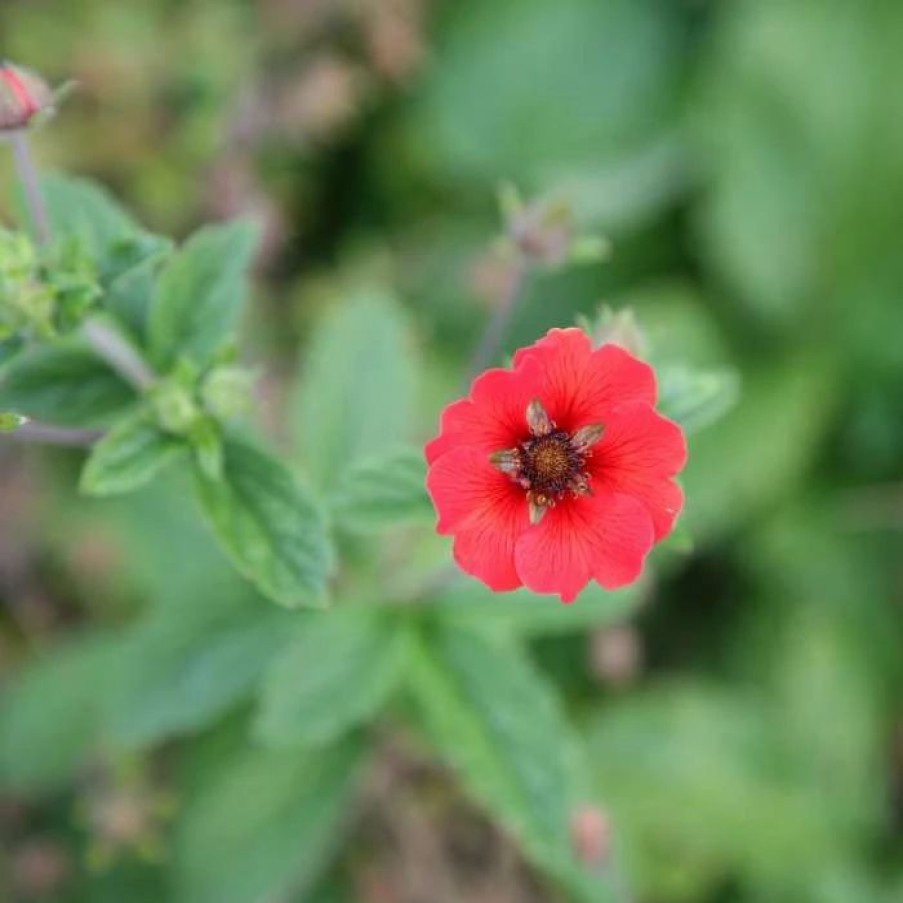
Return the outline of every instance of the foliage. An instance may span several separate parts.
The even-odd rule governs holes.
[[[50,125],[27,136],[42,162],[98,178],[42,173],[50,243],[32,238],[24,199],[5,191],[0,247],[0,834],[0,898],[25,901],[29,845],[46,840],[68,865],[46,900],[226,903],[415,900],[407,877],[426,868],[436,899],[479,899],[480,878],[516,899],[669,903],[892,903],[903,890],[899,829],[901,662],[899,491],[903,445],[899,327],[901,182],[900,45],[903,17],[899,3],[613,0],[409,2],[122,4],[77,0],[52,16],[38,4],[2,4],[3,52],[59,81],[72,77],[82,85]],[[492,191],[509,178],[544,210],[564,210],[575,236],[606,232],[614,251],[605,264],[531,260],[497,362],[551,326],[581,321],[592,334],[638,348],[657,368],[661,409],[682,424],[691,441],[680,533],[653,554],[642,582],[613,594],[590,586],[572,606],[522,591],[498,595],[453,570],[424,487],[423,447],[442,404],[459,394],[467,360],[504,297],[521,246],[512,226],[493,246]],[[574,817],[589,809],[610,826],[594,860],[573,840]],[[27,442],[48,425],[91,447],[39,452]],[[506,865],[493,872],[492,845],[503,845]]]

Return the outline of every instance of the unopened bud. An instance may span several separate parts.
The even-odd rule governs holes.
[[[611,849],[611,828],[609,819],[602,809],[593,805],[584,805],[573,814],[570,825],[571,831],[571,841],[575,856],[587,869],[594,870],[604,867],[609,860]]]
[[[645,357],[647,353],[647,341],[632,309],[627,308],[617,311],[607,306],[603,306],[599,311],[595,321],[591,325],[589,330],[594,347],[599,347],[605,344],[616,344],[636,356]]]
[[[189,388],[172,380],[161,383],[154,388],[150,397],[160,426],[164,431],[181,436],[187,435],[201,416],[200,408],[196,403]]]
[[[29,422],[29,418],[17,413],[9,412],[0,412],[0,433],[10,433],[15,432],[20,428]]]
[[[247,413],[252,407],[253,401],[252,392],[257,375],[251,370],[233,366],[220,366],[210,371],[204,379],[201,388],[201,399],[205,409],[218,420],[229,420]]]
[[[27,127],[35,117],[47,111],[52,111],[54,104],[54,96],[52,90],[42,78],[30,70],[3,61],[0,65],[0,133],[16,131]]]
[[[606,683],[621,687],[629,685],[636,680],[643,666],[643,651],[641,638],[637,630],[631,625],[622,625],[595,632],[590,639],[590,663],[593,674],[600,680]]]

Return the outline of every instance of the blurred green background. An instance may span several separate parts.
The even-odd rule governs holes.
[[[663,549],[641,605],[618,626],[560,631],[533,641],[534,658],[556,682],[591,743],[593,776],[612,824],[613,862],[641,903],[889,903],[903,900],[903,126],[903,3],[892,0],[147,0],[2,0],[0,46],[3,56],[79,87],[34,145],[40,164],[99,178],[152,228],[181,237],[204,220],[251,213],[267,224],[246,355],[263,373],[266,424],[277,438],[289,432],[281,412],[298,349],[351,285],[381,289],[399,297],[421,361],[414,382],[417,437],[428,437],[491,310],[500,276],[487,252],[498,225],[494,191],[501,180],[570,202],[582,226],[608,235],[615,246],[611,262],[537,276],[518,311],[506,345],[512,349],[605,303],[634,308],[659,361],[735,367],[743,380],[740,401],[728,416],[693,437],[685,484],[692,552]],[[247,618],[247,593],[201,536],[176,484],[118,503],[91,503],[73,496],[76,459],[0,447],[0,674],[11,674],[33,649],[87,625],[116,631],[150,608],[183,607],[214,596],[233,619]],[[4,900],[157,901],[165,899],[170,793],[142,753],[104,776],[0,802]],[[369,843],[364,825],[318,893],[286,900],[410,901]],[[215,720],[185,746],[167,740],[157,752],[185,784],[212,782],[243,709],[227,693]],[[50,714],[78,724],[89,707],[73,681],[71,699],[54,690]],[[127,729],[154,738],[155,699],[144,699]],[[133,805],[125,814],[103,808],[117,792]],[[485,903],[526,899],[500,887]],[[301,443],[316,444],[317,423],[307,420]]]

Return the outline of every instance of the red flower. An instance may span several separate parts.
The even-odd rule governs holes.
[[[651,547],[670,532],[683,503],[682,492],[672,479],[686,463],[686,445],[680,427],[653,411],[656,391],[653,370],[613,343],[594,350],[583,330],[555,328],[535,344],[516,353],[512,369],[491,369],[474,381],[469,397],[450,404],[442,413],[440,434],[425,447],[428,464],[427,488],[438,513],[437,532],[454,536],[454,557],[461,568],[498,592],[525,586],[538,593],[558,593],[563,602],[571,602],[592,578],[609,590],[636,580]]]

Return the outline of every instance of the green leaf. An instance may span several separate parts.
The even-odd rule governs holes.
[[[174,838],[176,900],[182,903],[257,903],[264,900],[301,899],[316,880],[332,856],[357,777],[362,751],[358,743],[349,740],[336,747],[310,753],[249,750],[227,761],[184,808]]]
[[[87,494],[101,496],[118,494],[133,491],[148,482],[183,451],[184,443],[160,430],[150,411],[143,407],[132,414],[121,419],[92,449],[82,471],[79,489]]]
[[[348,469],[330,500],[333,517],[348,529],[364,531],[412,521],[431,521],[434,517],[434,510],[425,489],[426,466],[422,450],[418,448],[398,448],[361,460]]]
[[[204,365],[227,342],[235,328],[238,312],[246,290],[246,272],[251,262],[258,239],[257,228],[246,222],[236,222],[225,225],[206,227],[195,233],[169,261],[160,276],[150,316],[149,333],[152,359],[163,369],[170,368],[181,355]]]
[[[552,5],[541,0],[495,0],[491,3],[455,4],[442,31],[441,60],[425,84],[416,122],[432,162],[463,185],[496,182],[500,173],[520,184],[533,184],[571,169],[598,167],[659,137],[675,118],[680,50],[681,25],[673,5],[627,0],[592,1],[560,0]]]
[[[314,605],[321,603],[332,560],[331,550],[320,513],[314,502],[284,463],[245,440],[234,436],[224,440],[224,466],[222,480],[212,480],[200,470],[196,469],[196,485],[198,498],[209,525],[238,570],[254,583],[263,594],[285,606]]]
[[[410,430],[414,392],[417,382],[417,370],[413,360],[408,323],[394,299],[378,294],[362,294],[331,310],[316,327],[302,366],[294,414],[294,427],[299,450],[318,488],[331,489],[349,464],[385,451],[403,441]]]
[[[4,698],[0,710],[0,787],[16,791],[31,792],[55,789],[66,784],[96,745],[99,733],[100,713],[118,652],[112,640],[107,637],[86,636],[54,649],[33,659],[4,691]]]
[[[31,418],[65,426],[92,427],[106,425],[135,400],[134,391],[78,340],[70,340],[59,344],[42,346],[16,357],[4,370],[0,379],[0,406],[16,410]]]
[[[144,232],[141,228],[104,188],[87,180],[58,174],[49,174],[42,177],[40,188],[47,214],[50,232],[54,239],[75,236],[82,238],[101,266],[108,250],[118,241]]]
[[[697,370],[684,366],[672,366],[659,369],[659,408],[661,413],[680,424],[687,433],[693,433],[718,420],[735,405],[739,397],[739,382],[736,372],[728,370]]]
[[[634,614],[644,598],[644,587],[641,583],[616,591],[608,591],[594,583],[589,584],[574,603],[564,605],[556,597],[539,595],[523,590],[503,594],[495,593],[476,581],[468,580],[440,593],[435,600],[435,614],[445,621],[463,626],[501,629],[515,635],[526,637],[578,632],[591,628],[597,628],[619,623]]]
[[[172,243],[169,239],[148,232],[101,186],[86,180],[51,173],[41,178],[41,190],[47,210],[50,230],[53,240],[80,239],[96,262],[104,293],[103,304],[137,339],[143,339],[154,285],[154,267],[171,251]]]
[[[287,612],[263,609],[251,602],[237,609],[213,607],[185,610],[170,608],[133,631],[123,643],[123,658],[109,701],[106,722],[111,741],[121,748],[140,748],[173,736],[205,728],[249,695],[266,665],[281,646],[291,622]]]
[[[256,735],[269,746],[313,745],[331,741],[372,716],[383,705],[398,683],[408,653],[408,634],[400,620],[385,611],[353,607],[307,614],[300,619],[291,643],[272,664],[265,681],[256,728]]]
[[[569,819],[581,800],[582,780],[575,753],[575,743],[552,689],[515,647],[490,640],[475,632],[446,627],[416,647],[409,687],[421,711],[423,722],[438,751],[449,760],[467,790],[508,830],[519,840],[528,856],[549,874],[583,900],[605,901],[611,899],[604,886],[583,874],[569,850]]]
[[[105,292],[102,303],[134,337],[143,343],[146,335],[148,319],[156,284],[156,270],[172,249],[172,243],[167,239],[147,233],[140,233],[133,237],[119,242],[112,248],[107,256],[101,278]]]

